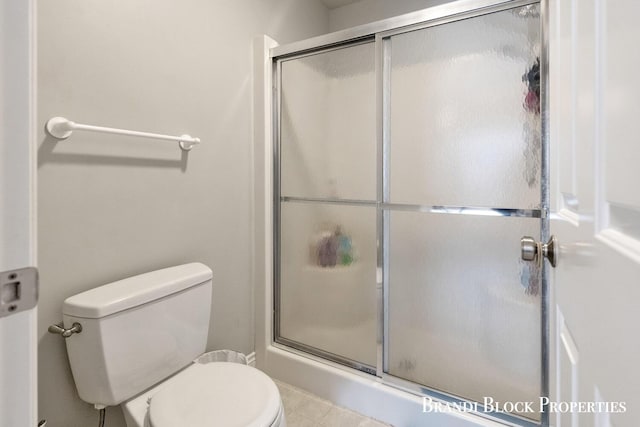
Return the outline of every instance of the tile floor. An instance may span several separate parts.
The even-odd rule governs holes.
[[[331,402],[320,398],[314,395],[285,383],[276,380],[282,399],[287,423],[287,427],[393,427],[389,425],[364,416],[360,414],[335,405]]]

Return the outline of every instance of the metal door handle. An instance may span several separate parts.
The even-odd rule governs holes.
[[[551,236],[547,243],[538,242],[533,238],[529,236],[521,237],[521,258],[525,261],[536,261],[541,262],[543,258],[547,258],[549,261],[552,267],[556,267],[558,255],[557,250],[557,245],[555,236]]]

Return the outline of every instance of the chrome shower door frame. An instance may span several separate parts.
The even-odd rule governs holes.
[[[389,208],[423,212],[441,212],[454,209],[459,213],[540,218],[540,239],[545,242],[549,236],[549,163],[548,108],[549,104],[548,75],[548,0],[464,0],[432,8],[273,48],[271,52],[273,71],[273,152],[274,178],[273,205],[274,213],[273,258],[274,288],[272,345],[339,367],[347,366],[365,373],[375,375],[384,383],[415,394],[454,404],[463,403],[467,400],[405,380],[387,373],[388,358],[385,350],[388,346],[389,309],[388,305],[389,285]],[[350,206],[375,206],[377,210],[377,288],[383,291],[379,293],[377,323],[378,332],[377,353],[377,365],[374,367],[280,337],[280,264],[281,202],[293,199],[280,196],[280,127],[282,62],[336,49],[346,48],[358,44],[375,42],[377,189],[377,203],[355,200],[297,199],[302,202],[317,202]],[[458,206],[415,206],[390,203],[389,175],[390,83],[390,41],[392,36],[496,12],[534,4],[540,4],[541,66],[541,209],[513,209],[469,208]],[[548,279],[548,267],[543,265],[541,273],[541,364],[540,397],[549,397],[549,371],[550,321]],[[512,414],[478,411],[476,415],[497,420],[508,425],[545,426],[549,423],[548,413],[542,412],[540,424]]]

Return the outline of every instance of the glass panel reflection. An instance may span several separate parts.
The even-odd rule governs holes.
[[[281,108],[281,195],[294,197],[369,200],[376,200],[376,152],[374,43],[367,43],[282,62]]]
[[[390,153],[390,196],[392,202],[431,205],[503,207],[527,209],[540,207],[540,148],[541,140],[539,72],[540,43],[538,5],[534,5],[522,13],[523,7],[401,34],[391,38]]]
[[[537,401],[540,391],[540,318],[539,275],[535,263],[525,263],[520,260],[520,236],[539,234],[539,219],[474,216],[390,211],[389,273],[389,322],[388,373],[449,393],[478,401],[489,395],[499,401]],[[523,414],[530,418],[538,414]]]
[[[372,207],[341,206],[324,204],[287,202],[281,204],[280,336],[355,361],[372,366],[376,366],[376,312],[377,302],[376,279],[376,209]]]

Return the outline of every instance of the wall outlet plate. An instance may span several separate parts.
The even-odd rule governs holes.
[[[19,269],[2,272],[0,274],[0,318],[24,311],[35,307],[38,300],[38,271],[33,266]]]

